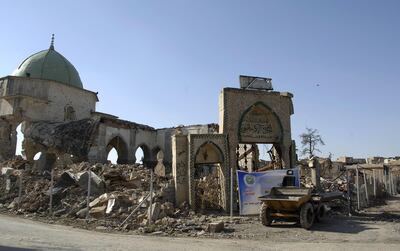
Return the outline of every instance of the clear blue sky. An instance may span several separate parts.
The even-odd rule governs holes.
[[[49,46],[51,32],[56,34],[55,48],[73,63],[79,72],[85,88],[99,93],[100,102],[97,107],[99,111],[114,114],[124,119],[146,124],[159,128],[179,125],[218,122],[218,94],[223,87],[238,87],[238,75],[242,74],[272,77],[275,90],[293,92],[294,98],[295,114],[292,118],[292,136],[299,142],[298,136],[307,127],[318,128],[327,145],[321,148],[325,156],[331,151],[335,157],[343,155],[363,157],[374,155],[392,156],[399,155],[400,136],[399,132],[400,54],[400,1],[326,1],[320,0],[308,1],[145,1],[1,1],[2,17],[0,24],[2,35],[0,46],[0,76],[9,75],[25,57]]]

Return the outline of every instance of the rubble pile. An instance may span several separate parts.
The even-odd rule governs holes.
[[[321,166],[320,181],[321,188],[325,192],[347,192],[347,182],[345,172],[338,172],[333,176],[326,170],[330,168],[323,166]],[[313,186],[311,179],[311,168],[304,161],[299,163],[301,176],[300,177],[301,187],[312,188]]]
[[[344,172],[340,172],[335,178],[330,175],[326,174],[324,175],[321,171],[320,184],[322,191],[327,193],[332,192],[338,192],[347,193],[347,183],[346,176]],[[330,212],[333,213],[345,214],[348,212],[348,208],[347,201],[340,199],[329,200],[328,204],[331,210]],[[301,168],[301,175],[300,179],[301,187],[310,188],[314,188],[311,179],[311,171],[308,166],[302,165]]]
[[[198,205],[201,210],[211,209],[214,210],[221,210],[220,204],[221,205],[220,201],[221,187],[219,178],[217,173],[214,172],[203,177],[199,179],[195,179],[196,195]]]
[[[51,190],[51,173],[47,171],[40,173],[36,173],[32,170],[15,169],[10,166],[21,167],[21,161],[13,163],[2,163],[1,168],[2,174],[0,178],[0,211],[16,214],[22,214],[29,217],[81,227],[109,230],[132,230],[141,233],[183,234],[195,236],[211,232],[221,232],[224,226],[212,227],[208,226],[216,220],[216,216],[206,216],[197,214],[191,210],[187,202],[175,207],[173,180],[170,176],[162,177],[154,175],[153,194],[150,194],[150,185],[151,175],[150,170],[142,165],[134,165],[90,164],[85,162],[69,165],[67,170],[54,168],[53,186]],[[90,190],[89,204],[87,204],[87,198],[88,190]],[[50,198],[52,198],[52,206],[50,211]]]
[[[341,192],[346,192],[347,190],[347,183],[346,178],[345,176],[341,176],[334,179],[330,179],[321,177],[320,180],[321,187],[324,192],[334,192],[338,191]],[[302,176],[300,180],[301,180],[301,187],[312,188],[313,186],[310,176]]]

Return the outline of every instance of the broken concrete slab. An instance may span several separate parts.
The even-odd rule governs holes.
[[[85,171],[77,174],[78,183],[81,188],[87,191],[88,185],[89,172],[90,172],[90,181],[91,179],[90,186],[90,191],[92,195],[96,195],[104,193],[105,189],[105,184],[103,180],[93,172],[92,171]]]
[[[110,194],[105,193],[101,195],[95,199],[91,202],[90,201],[89,206],[90,208],[103,205],[107,202],[110,196],[108,195]]]
[[[55,183],[55,187],[61,187],[65,188],[73,185],[77,183],[77,178],[74,173],[73,173],[70,171],[64,171],[60,176],[56,184]]]
[[[80,210],[76,213],[76,216],[79,218],[85,218],[87,214],[88,210],[87,208],[84,208]]]
[[[89,212],[90,216],[95,218],[99,218],[104,217],[106,208],[107,207],[105,204],[104,206],[96,207],[90,209]]]
[[[5,167],[1,168],[1,175],[9,176],[14,174],[15,169],[8,167]]]
[[[155,202],[155,204],[154,202],[150,208],[149,206],[148,213],[148,218],[149,220],[151,216],[152,223],[153,222],[155,222],[159,217],[161,210],[161,206],[159,202]]]
[[[115,205],[115,203],[116,199],[114,198],[110,198],[108,201],[106,209],[106,214],[110,214],[112,211]]]
[[[224,222],[222,221],[218,221],[220,222],[213,222],[208,224],[207,227],[206,231],[210,233],[218,233],[223,231],[224,229]]]
[[[175,212],[175,209],[173,203],[169,202],[167,202],[161,205],[161,207],[162,213],[163,211],[165,215],[171,217],[169,216],[173,216]]]

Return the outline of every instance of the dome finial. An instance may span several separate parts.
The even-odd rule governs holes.
[[[50,48],[52,50],[54,50],[54,34],[52,34]]]

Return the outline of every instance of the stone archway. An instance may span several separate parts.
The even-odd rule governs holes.
[[[222,172],[222,166],[224,162],[224,157],[222,152],[216,144],[210,141],[204,143],[198,148],[194,158],[195,162],[194,163],[194,201],[196,209],[203,211],[223,210],[224,203],[222,194],[224,176]]]
[[[107,156],[113,147],[117,152],[118,156],[117,161],[118,164],[126,164],[128,161],[128,150],[127,145],[123,139],[119,136],[116,136],[112,138],[107,145],[106,150]]]
[[[246,144],[256,145],[257,144],[272,144],[271,152],[271,162],[269,166],[262,166],[258,159],[256,160],[257,166],[250,168],[255,171],[259,168],[279,169],[290,163],[288,152],[283,142],[284,132],[281,121],[274,111],[262,102],[257,102],[246,109],[242,114],[239,120],[237,135],[238,133],[238,144],[236,149],[237,163],[239,167],[240,158],[245,158],[247,161],[246,153],[247,155]],[[244,152],[242,149],[244,145]],[[247,170],[246,165],[245,166],[245,170]]]

